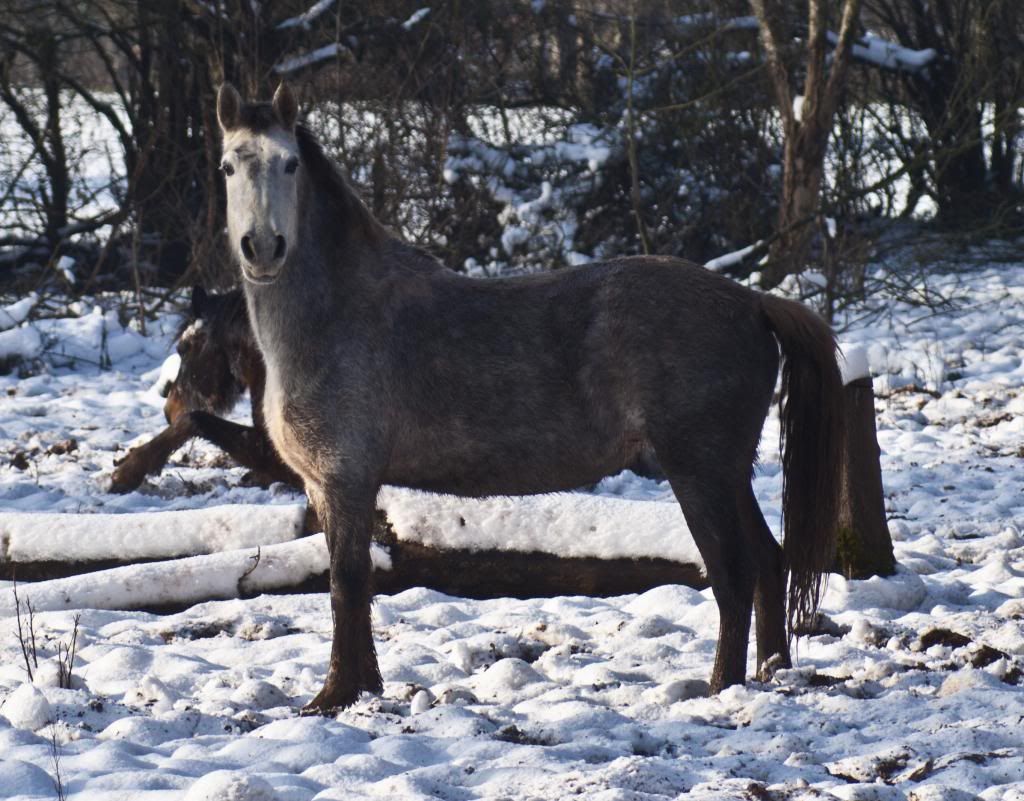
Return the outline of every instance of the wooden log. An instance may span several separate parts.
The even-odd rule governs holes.
[[[891,537],[886,520],[875,416],[873,384],[870,377],[860,377],[848,382],[844,388],[844,417],[846,444],[843,462],[837,555],[837,570],[848,578],[864,579],[874,575],[885,576],[894,574],[896,565]]]
[[[376,570],[373,579],[376,592],[392,594],[414,587],[427,587],[447,594],[478,599],[509,597],[524,598],[569,595],[607,596],[640,592],[665,584],[684,584],[701,590],[709,585],[699,566],[657,558],[628,558],[606,559],[587,557],[567,558],[548,553],[486,550],[441,549],[398,539],[383,513],[379,511],[373,539],[387,549],[392,563],[389,570]],[[22,582],[45,581],[128,566],[167,560],[139,559],[121,560],[109,559],[67,562],[53,560],[0,562],[0,578]],[[327,591],[329,582],[326,570],[309,574],[294,583],[250,592],[240,589],[238,598],[262,593],[279,594]],[[141,599],[133,608],[164,613],[187,608],[198,601],[156,604]]]

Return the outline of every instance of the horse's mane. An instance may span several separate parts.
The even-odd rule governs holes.
[[[175,342],[179,341],[187,330],[200,319],[206,322],[211,326],[227,325],[231,323],[240,315],[245,315],[247,324],[248,313],[246,308],[244,295],[241,288],[235,287],[226,291],[217,293],[213,292],[208,293],[204,313],[197,315],[193,309],[183,316],[174,337]]]
[[[324,194],[338,219],[347,223],[350,228],[360,231],[371,243],[378,244],[388,238],[387,230],[372,214],[352,187],[334,160],[327,156],[318,140],[306,126],[300,124],[294,129],[302,161],[307,170],[307,174],[320,192]]]

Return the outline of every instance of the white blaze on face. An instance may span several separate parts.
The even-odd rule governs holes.
[[[298,145],[293,135],[279,128],[274,128],[265,133],[256,134],[242,128],[224,134],[222,166],[227,190],[227,215],[229,238],[243,268],[249,263],[268,268],[268,256],[274,253],[276,237],[283,237],[287,249],[297,238],[297,176],[299,161]],[[242,246],[243,237],[249,237],[255,248],[256,258]]]

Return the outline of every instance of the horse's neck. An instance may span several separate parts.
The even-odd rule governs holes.
[[[306,183],[300,195],[300,221],[299,244],[276,282],[267,286],[246,285],[246,297],[256,339],[265,361],[268,377],[280,381],[282,377],[296,374],[296,366],[316,363],[318,349],[335,346],[345,320],[354,319],[381,271],[386,269],[387,259],[382,259],[380,250],[366,241],[360,229],[337,218],[338,211],[329,201],[317,194],[312,184]],[[335,338],[327,337],[329,328]]]
[[[296,373],[296,366],[316,362],[319,349],[337,344],[328,337],[329,330],[336,336],[341,331],[343,322],[354,317],[352,310],[360,305],[360,298],[365,297],[367,282],[367,254],[355,244],[350,250],[333,253],[304,250],[295,254],[294,262],[287,264],[279,280],[268,286],[246,286],[246,293],[256,341],[264,359],[268,376]]]

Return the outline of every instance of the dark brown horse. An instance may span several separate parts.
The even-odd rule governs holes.
[[[272,441],[285,462],[301,476],[325,526],[331,562],[332,652],[324,687],[306,709],[322,713],[352,703],[362,690],[382,690],[372,636],[369,543],[377,492],[383,483],[470,496],[541,493],[576,487],[622,469],[649,448],[665,470],[704,561],[720,612],[720,636],[710,684],[712,692],[745,680],[750,618],[755,603],[758,668],[790,664],[786,601],[787,569],[789,629],[816,608],[822,575],[833,561],[841,446],[841,382],[831,330],[819,317],[798,303],[758,293],[677,258],[625,258],[520,278],[476,280],[452,272],[393,237],[373,218],[308,130],[296,124],[297,106],[288,88],[280,87],[272,104],[243,105],[235,89],[225,85],[218,94],[230,242],[240,265],[250,318],[268,372],[263,408]],[[756,503],[749,479],[778,374],[781,352],[785,551],[776,543]]]
[[[119,462],[111,478],[110,491],[121,493],[131,492],[139,487],[147,475],[159,475],[173,452],[195,437],[205,439],[223,450],[236,462],[251,471],[246,480],[264,486],[276,481],[302,488],[301,479],[280,460],[270,441],[263,418],[262,403],[265,380],[263,361],[255,342],[241,289],[219,295],[206,293],[200,286],[193,290],[190,314],[182,327],[177,343],[180,365],[177,377],[165,390],[166,403],[164,409],[169,426],[150,441],[133,449]],[[247,388],[251,394],[253,426],[245,426],[221,418],[234,407]]]

